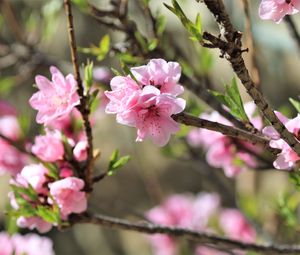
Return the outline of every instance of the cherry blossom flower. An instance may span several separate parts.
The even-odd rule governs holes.
[[[159,90],[153,86],[145,86],[136,99],[134,104],[133,104],[126,110],[120,114],[117,114],[117,122],[130,126],[137,127],[137,137],[136,141],[142,141],[149,137],[158,146],[165,146],[169,140],[171,135],[179,131],[179,124],[172,119],[171,115],[179,113],[185,108],[185,100],[166,94],[161,94]]]
[[[159,89],[163,93],[167,93],[176,96],[182,94],[184,90],[182,86],[178,84],[181,74],[181,69],[180,65],[176,62],[167,62],[163,59],[151,59],[147,65],[136,67],[130,69],[132,73],[136,79],[142,87],[150,85],[154,86]]]
[[[29,102],[32,107],[38,111],[36,119],[37,123],[43,124],[47,124],[52,121],[62,118],[69,114],[73,109],[74,107],[80,103],[79,96],[77,92],[77,83],[72,74],[67,75],[66,78],[63,75],[55,66],[50,67],[50,71],[52,75],[52,81],[49,81],[46,77],[39,75],[35,78],[37,87],[39,88],[39,91],[37,92],[30,98]]]
[[[241,212],[236,209],[224,209],[221,214],[220,217],[220,225],[224,232],[226,236],[227,236],[234,239],[240,240],[246,242],[254,242],[256,238],[256,232],[254,228],[248,223],[246,219]]]
[[[48,201],[51,203],[55,202],[58,206],[63,217],[67,217],[70,213],[79,213],[84,212],[87,208],[87,201],[86,197],[85,192],[81,191],[84,187],[84,183],[81,179],[74,177],[68,177],[63,179],[49,184],[50,193],[54,201]]]
[[[263,133],[271,139],[270,144],[269,142],[270,147],[279,149],[282,151],[277,155],[277,159],[273,162],[274,167],[277,169],[289,170],[289,169],[293,168],[294,164],[300,159],[297,154],[284,140],[280,138],[280,136],[276,130],[271,126],[268,126],[263,129]],[[276,114],[290,132],[293,133],[297,137],[299,136],[300,124],[300,117],[299,113],[294,119],[289,119],[284,116],[280,113],[279,112],[275,112]]]
[[[58,132],[51,132],[47,129],[45,135],[40,135],[35,137],[35,141],[31,149],[32,153],[42,160],[48,162],[54,162],[58,160],[62,160],[64,155],[64,147],[61,138],[61,134]]]
[[[261,19],[270,19],[278,23],[282,20],[285,15],[291,15],[297,13],[300,9],[300,0],[262,0],[259,7],[259,15]]]
[[[11,237],[11,241],[13,244],[15,251],[14,255],[42,255],[40,254],[47,255],[54,255],[53,245],[52,241],[48,238],[39,236],[35,234],[29,234],[22,236],[18,234],[16,234]],[[12,252],[11,254],[8,255],[12,255]]]
[[[235,143],[232,142],[231,138],[223,135],[223,134],[205,129],[200,129],[196,128],[191,130],[187,137],[187,141],[190,145],[194,147],[198,147],[202,146],[206,151],[206,159],[209,165],[216,168],[223,168],[224,172],[227,177],[234,177],[244,170],[248,167],[256,167],[256,162],[253,156],[248,153],[243,151],[239,151]],[[249,102],[244,105],[245,111],[252,123],[259,131],[262,127],[262,121],[260,117],[255,115],[256,107],[253,102]],[[232,124],[226,119],[216,111],[209,114],[205,113],[200,114],[200,119],[201,118],[217,122],[222,124],[231,126]],[[252,144],[241,141],[238,141],[240,145],[254,152],[259,152],[259,148],[252,145]]]
[[[208,247],[202,246],[198,246],[196,249],[195,255],[225,255],[229,253],[222,252],[218,250]]]
[[[7,233],[1,232],[0,233],[0,247],[1,247],[0,251],[0,255],[12,255],[14,250],[14,246],[12,241]]]
[[[36,229],[41,233],[45,233],[51,230],[52,226],[52,224],[43,220],[42,218],[38,217],[24,217],[22,216],[18,218],[16,222],[19,227],[23,228],[27,228],[31,230]]]
[[[87,159],[87,153],[88,143],[86,139],[79,141],[76,145],[73,150],[73,154],[76,160],[79,161],[83,161]]]

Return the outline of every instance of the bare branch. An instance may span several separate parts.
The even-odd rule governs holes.
[[[90,192],[92,188],[93,181],[93,177],[92,175],[94,159],[93,156],[93,140],[91,124],[90,125],[89,116],[90,112],[87,100],[89,100],[84,93],[84,87],[80,76],[79,67],[77,59],[77,50],[74,30],[73,21],[72,10],[70,0],[64,0],[65,12],[67,17],[68,27],[69,42],[71,53],[72,62],[74,71],[75,78],[77,82],[78,86],[78,93],[80,97],[80,104],[78,108],[82,115],[83,120],[86,134],[88,142],[88,146],[87,153],[88,154],[85,167],[85,178],[86,188],[85,186],[86,191]]]
[[[263,244],[257,244],[247,243],[207,233],[199,232],[181,228],[156,225],[146,222],[132,222],[122,219],[96,214],[90,214],[86,213],[81,215],[72,215],[70,221],[71,225],[85,223],[93,224],[105,227],[124,230],[133,231],[149,234],[166,234],[174,237],[183,238],[195,241],[199,243],[209,245],[218,249],[239,250],[261,252],[264,254],[296,254],[300,253],[300,246],[292,245]]]

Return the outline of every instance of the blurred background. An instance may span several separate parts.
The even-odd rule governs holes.
[[[94,130],[95,146],[101,150],[101,157],[96,166],[96,173],[106,169],[111,154],[117,147],[123,155],[131,155],[132,159],[124,168],[115,175],[96,184],[89,206],[91,211],[134,220],[143,220],[145,212],[159,203],[168,196],[175,193],[196,194],[202,191],[215,192],[220,194],[223,206],[241,208],[259,230],[275,240],[286,242],[294,241],[298,238],[280,234],[281,228],[289,228],[288,233],[298,232],[297,227],[286,226],[278,208],[278,199],[290,191],[287,174],[277,171],[244,171],[235,178],[227,178],[221,169],[213,169],[206,163],[204,152],[200,149],[196,151],[197,157],[192,157],[188,147],[180,136],[173,137],[171,143],[161,150],[148,141],[141,143],[134,142],[136,136],[135,129],[117,124],[114,116],[106,115],[103,110],[98,110],[95,117],[96,121]],[[62,0],[2,0],[0,22],[0,99],[8,101],[17,108],[19,115],[30,118],[29,139],[32,139],[39,129],[34,120],[36,112],[29,107],[28,100],[34,91],[34,76],[39,73],[49,77],[49,65],[56,65],[66,74],[72,71],[65,16]],[[255,55],[261,79],[261,88],[268,100],[275,109],[280,109],[290,116],[294,116],[295,112],[287,101],[289,97],[297,98],[299,94],[300,66],[299,51],[285,23],[276,24],[270,21],[261,21],[258,16],[259,1],[250,0],[252,27],[255,44]],[[151,249],[144,235],[136,233],[112,230],[90,225],[76,225],[71,229],[61,232],[54,228],[48,235],[54,242],[55,251],[57,255],[71,254],[76,255],[151,255]],[[191,66],[191,72],[196,76],[206,75],[212,81],[213,89],[223,90],[223,83],[229,83],[234,75],[228,62],[221,58],[218,50],[205,51],[195,43],[190,40],[179,19],[164,7],[163,2],[170,4],[169,0],[159,1],[151,0],[150,5],[153,15],[162,15],[166,17],[166,28],[164,33],[168,38],[167,55],[176,59],[176,49],[180,49],[182,62]],[[124,33],[108,29],[76,6],[73,13],[78,46],[85,48],[98,44],[104,35],[110,34],[111,44],[118,46],[124,39]],[[194,1],[180,0],[180,4],[188,16],[192,21],[200,12],[204,29],[215,33],[218,29],[212,17],[203,4]],[[129,18],[135,21],[141,34],[146,37],[151,36],[149,25],[150,21],[141,5],[143,1],[129,0]],[[245,31],[245,19],[241,0],[225,0],[226,6],[234,24],[240,31]],[[99,62],[94,56],[80,53],[80,63],[86,63],[87,59],[94,61],[94,66],[120,69],[119,56],[112,53]],[[0,176],[0,231],[5,229],[5,209],[8,202],[6,198],[9,190],[9,176]],[[187,91],[184,97],[197,105],[196,113],[210,109]],[[100,9],[107,10],[111,8],[110,1],[89,1]],[[202,59],[204,55],[210,62],[209,67],[204,72]],[[241,85],[240,90],[245,102],[250,100]],[[251,66],[250,54],[244,53],[247,63]],[[188,133],[188,128],[183,128],[183,136]],[[297,15],[293,17],[296,24],[299,19]],[[247,46],[247,34],[245,34],[245,43]]]

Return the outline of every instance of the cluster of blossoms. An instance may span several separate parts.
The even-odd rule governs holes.
[[[248,152],[250,151],[255,152],[259,152],[259,148],[252,145],[252,144],[225,136],[223,134],[205,129],[193,128],[187,136],[187,140],[190,145],[194,147],[203,147],[206,151],[206,159],[209,165],[218,168],[223,168],[224,172],[227,177],[233,177],[240,173],[244,169],[248,167],[252,168],[256,167],[257,163],[255,157]],[[262,121],[260,117],[255,115],[256,105],[252,102],[247,102],[244,107],[247,115],[255,127],[260,130],[262,127]],[[231,126],[232,124],[217,112],[213,111],[211,114],[203,113],[199,116],[201,118]]]
[[[181,73],[181,68],[179,64],[175,62],[167,62],[162,59],[153,59],[146,65],[129,69],[132,76],[117,76],[112,79],[110,85],[112,91],[106,91],[105,94],[109,100],[109,102],[106,107],[106,113],[112,114],[116,114],[116,119],[118,123],[137,128],[137,136],[136,141],[142,141],[149,137],[158,146],[165,146],[170,139],[170,135],[179,131],[179,124],[172,119],[172,115],[182,112],[185,107],[185,100],[181,98],[176,97],[183,93],[183,87],[178,84]]]
[[[262,0],[259,9],[259,15],[261,19],[270,19],[278,23],[283,19],[285,15],[290,15],[298,13],[300,9],[300,0]]]
[[[218,195],[214,193],[210,193],[202,192],[195,197],[184,195],[173,195],[169,197],[159,206],[153,208],[147,212],[146,216],[148,220],[154,223],[162,225],[178,227],[202,232],[215,233],[220,231],[227,237],[246,242],[254,242],[256,238],[256,231],[248,222],[244,216],[239,210],[235,209],[222,208],[220,205],[220,199]],[[173,255],[178,254],[179,246],[175,239],[166,235],[157,234],[148,237],[149,240],[153,248],[155,255]],[[208,247],[200,246],[195,247],[194,255],[220,255],[227,254]]]
[[[281,151],[278,155],[277,159],[273,162],[273,164],[276,169],[280,169],[287,170],[291,169],[295,166],[296,162],[300,160],[300,158],[294,150],[282,139],[281,139],[279,134],[272,126],[268,126],[263,129],[263,133],[272,140],[269,143],[270,147],[280,149]],[[300,116],[299,113],[296,118],[290,119],[289,119],[283,115],[279,112],[275,112],[277,116],[280,120],[291,133],[292,133],[299,139]]]
[[[4,232],[0,232],[0,255],[39,255],[43,254],[44,255],[54,255],[53,245],[51,240],[45,237],[41,237],[35,234],[28,234],[24,236],[17,234],[10,236]]]
[[[73,213],[80,213],[85,211],[87,207],[87,201],[86,194],[83,190],[85,185],[83,180],[77,177],[78,173],[81,169],[76,169],[71,162],[78,162],[74,165],[80,167],[81,162],[87,159],[87,140],[85,135],[80,127],[81,123],[81,115],[75,107],[79,104],[79,96],[77,93],[77,84],[74,78],[71,74],[65,78],[57,68],[51,66],[52,81],[42,76],[36,76],[36,84],[39,89],[31,98],[29,102],[33,108],[38,110],[36,121],[44,126],[45,134],[37,136],[33,144],[27,146],[29,151],[39,159],[40,163],[29,164],[20,169],[17,173],[13,175],[10,183],[13,189],[9,196],[12,208],[17,211],[17,223],[19,227],[26,227],[30,229],[36,228],[39,232],[47,232],[55,225],[59,224],[63,220],[67,220],[68,216]]]
[[[0,175],[7,173],[14,176],[20,171],[27,161],[27,157],[22,153],[12,146],[5,140],[0,138]],[[6,137],[15,142],[19,141],[21,137],[21,131],[17,117],[16,110],[12,106],[5,102],[0,101],[0,134]]]

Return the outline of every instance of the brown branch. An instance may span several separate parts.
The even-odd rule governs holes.
[[[89,214],[87,213],[82,215],[73,215],[70,220],[71,225],[78,224],[87,223],[115,229],[125,230],[148,234],[166,234],[174,237],[183,238],[190,240],[195,241],[199,243],[209,245],[216,248],[232,250],[239,250],[261,252],[264,254],[296,254],[300,253],[300,246],[294,245],[261,244],[247,243],[211,234],[208,233],[198,232],[186,229],[174,227],[170,227],[158,225],[146,222],[132,222],[122,219],[97,214]]]
[[[220,27],[220,31],[222,31],[221,38],[213,36],[207,33],[203,33],[204,40],[208,40],[212,46],[220,49],[222,53],[231,64],[234,71],[246,89],[248,93],[253,99],[258,108],[264,116],[278,132],[283,140],[287,142],[292,149],[300,156],[300,144],[293,134],[289,132],[273,111],[260,91],[256,88],[255,84],[251,78],[245,64],[242,54],[243,52],[241,38],[242,34],[234,28],[229,18],[222,0],[204,0],[204,2],[215,18]]]
[[[82,115],[83,120],[86,134],[88,142],[88,146],[87,153],[88,154],[85,167],[85,180],[86,188],[85,186],[86,191],[90,192],[92,188],[93,180],[92,176],[94,159],[93,154],[93,140],[91,124],[90,125],[89,116],[90,112],[88,104],[88,97],[85,95],[84,88],[80,75],[78,62],[77,57],[77,50],[74,30],[73,21],[72,10],[70,0],[64,0],[65,12],[67,17],[68,27],[69,42],[70,48],[73,67],[75,78],[77,82],[78,86],[78,93],[80,97],[80,104],[78,108]]]
[[[290,32],[294,39],[297,45],[299,50],[300,50],[300,36],[295,23],[293,21],[292,17],[288,15],[286,15],[286,18],[285,16],[284,20],[286,23],[290,31]]]

